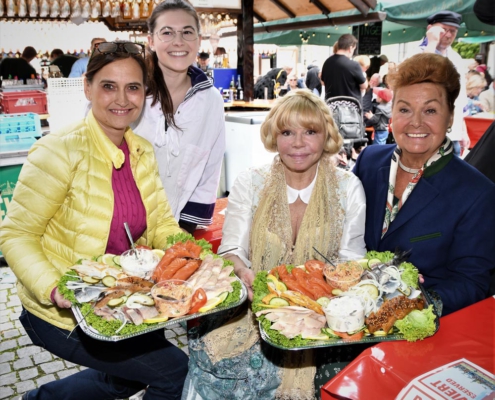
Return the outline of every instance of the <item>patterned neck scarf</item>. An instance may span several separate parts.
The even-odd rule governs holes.
[[[442,158],[452,153],[453,151],[453,142],[447,137],[445,137],[444,141],[436,153],[431,156],[417,173],[416,173],[408,184],[398,202],[394,204],[394,196],[397,173],[399,166],[399,162],[402,152],[402,150],[397,146],[392,156],[390,168],[388,191],[385,215],[382,230],[382,238],[388,230],[390,225],[408,198],[428,167],[430,167]]]

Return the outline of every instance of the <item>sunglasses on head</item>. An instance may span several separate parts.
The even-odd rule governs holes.
[[[91,56],[92,57],[98,54],[126,53],[131,54],[140,55],[144,55],[145,51],[145,47],[142,43],[126,42],[104,42],[99,44],[95,48]]]

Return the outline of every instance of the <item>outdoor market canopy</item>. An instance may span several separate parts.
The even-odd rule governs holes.
[[[441,10],[448,10],[457,12],[463,16],[463,22],[457,36],[461,41],[480,42],[486,42],[495,40],[495,26],[481,23],[473,13],[473,5],[475,0],[460,1],[456,0],[445,0],[441,2],[434,2],[430,0],[386,0],[378,2],[377,6],[365,17],[356,10],[341,11],[327,15],[311,15],[254,24],[254,40],[256,44],[299,45],[303,43],[318,45],[332,46],[339,36],[345,33],[352,33],[352,25],[382,21],[382,45],[404,43],[419,40],[424,36],[427,23],[427,17]],[[299,25],[305,27],[300,29]]]

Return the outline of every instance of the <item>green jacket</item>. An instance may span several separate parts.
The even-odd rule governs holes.
[[[51,304],[50,295],[60,278],[80,258],[90,258],[105,252],[113,214],[114,200],[111,181],[113,166],[118,168],[124,163],[124,154],[108,139],[90,111],[86,119],[42,138],[34,144],[21,171],[7,214],[0,228],[0,248],[18,279],[17,290],[23,306],[34,315],[63,329],[72,329],[76,322],[70,309],[61,309]],[[147,231],[135,242],[157,248],[165,248],[167,236],[181,232],[172,214],[160,179],[152,145],[144,139],[135,135],[129,127],[124,135],[130,151],[131,168],[146,210],[147,220]]]

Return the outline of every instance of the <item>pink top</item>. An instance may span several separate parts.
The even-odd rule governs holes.
[[[125,160],[120,169],[113,168],[112,179],[112,186],[114,194],[114,211],[110,229],[106,252],[119,255],[132,247],[124,228],[124,222],[128,223],[132,236],[135,241],[143,234],[147,227],[146,220],[146,211],[138,188],[134,179],[130,165],[129,156],[129,149],[125,140],[118,148],[124,152]]]

